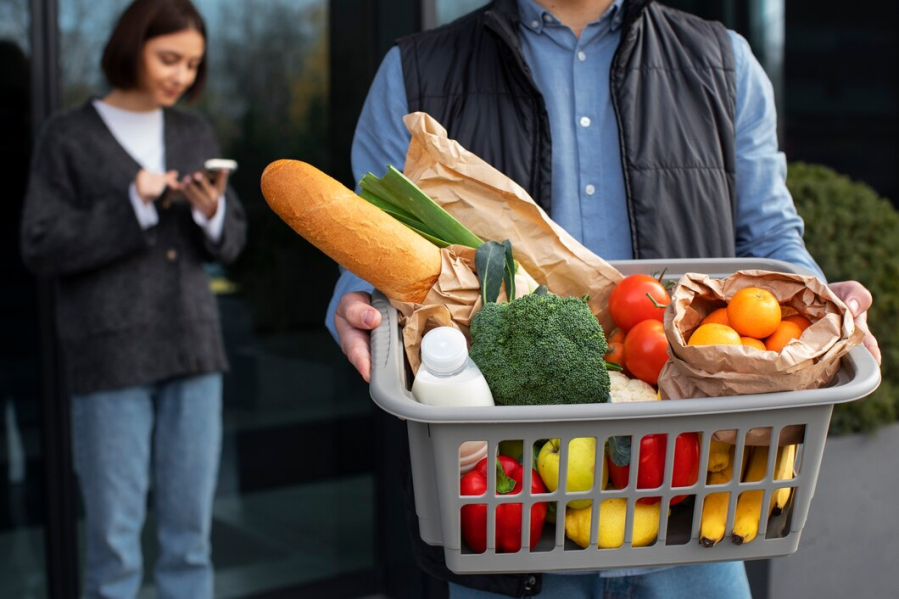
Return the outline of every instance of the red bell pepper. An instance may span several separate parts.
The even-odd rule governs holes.
[[[664,433],[644,436],[640,446],[640,461],[637,485],[637,489],[651,489],[661,487],[664,477],[667,437]],[[672,476],[672,487],[684,487],[694,485],[698,479],[698,469],[700,453],[699,437],[697,433],[683,433],[676,438],[674,462]],[[616,456],[610,455],[617,450],[613,449],[608,454],[609,477],[616,488],[623,489],[629,483],[630,455],[624,455],[618,451]],[[659,503],[661,497],[642,497],[637,503],[650,504]],[[677,504],[688,496],[680,495],[672,498],[670,505]]]
[[[521,550],[521,537],[522,503],[504,503],[497,507],[495,518],[496,529],[495,546],[497,551],[503,553],[513,553]],[[463,537],[472,550],[478,553],[485,553],[487,545],[487,506],[483,504],[470,504],[461,507],[461,527]],[[496,485],[498,494],[519,494],[522,488],[523,468],[515,459],[499,454],[496,463],[497,475]],[[487,493],[487,470],[488,458],[484,458],[469,472],[462,477],[460,483],[461,496],[479,496]],[[537,503],[532,506],[530,517],[530,549],[534,548],[540,538],[546,515],[547,503]],[[531,494],[546,493],[546,488],[536,470],[532,469],[531,482]]]

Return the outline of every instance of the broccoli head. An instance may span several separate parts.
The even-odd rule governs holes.
[[[471,342],[470,356],[478,366],[487,381],[497,405],[540,405],[607,402],[609,397],[610,381],[605,364],[607,343],[602,329],[584,299],[546,294],[531,294],[507,303],[487,303],[472,319],[470,328]]]

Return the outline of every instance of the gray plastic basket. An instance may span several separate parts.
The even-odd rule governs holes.
[[[747,396],[622,404],[440,408],[417,403],[410,391],[411,383],[396,312],[382,296],[376,294],[374,304],[383,316],[382,325],[372,333],[373,368],[370,391],[375,403],[388,413],[407,420],[416,509],[423,541],[444,548],[448,567],[456,573],[493,573],[591,570],[763,558],[795,553],[816,486],[833,405],[862,398],[878,388],[881,373],[869,351],[857,346],[845,357],[835,382],[823,389]],[[523,440],[523,464],[531,464],[536,440],[561,438],[559,481],[566,481],[568,441],[579,436],[597,438],[596,464],[602,464],[604,441],[613,436],[631,436],[635,440],[648,434],[667,433],[666,481],[670,481],[676,436],[688,432],[699,432],[702,438],[699,481],[693,486],[672,488],[667,482],[655,490],[635,489],[633,473],[627,489],[566,492],[564,482],[550,494],[530,495],[530,469],[526,468],[521,494],[461,497],[458,449],[462,442],[486,440],[494,457],[501,440]],[[772,480],[775,451],[770,451],[766,478],[756,483],[741,483],[737,475],[727,485],[707,486],[705,481],[710,439],[716,431],[737,430],[735,464],[741,463],[746,431],[769,427],[775,445],[782,429],[791,425],[804,426],[804,440],[799,448],[794,479]],[[738,494],[748,490],[764,490],[763,506],[768,506],[772,492],[782,487],[794,487],[790,506],[780,515],[769,520],[767,510],[762,510],[758,537],[750,543],[735,545],[727,537],[712,548],[704,547],[698,542],[703,498],[709,493],[730,492],[727,532],[731,531]],[[495,550],[493,534],[489,534],[486,553],[473,553],[465,544],[460,531],[460,509],[467,504],[488,505],[487,531],[495,530],[495,507],[502,503],[523,503],[522,551],[502,554]],[[675,280],[688,271],[723,277],[743,268],[790,272],[806,272],[785,262],[760,259],[722,259],[714,260],[629,261],[612,263],[624,274],[657,272],[667,268],[666,277]],[[650,547],[631,546],[635,499],[646,496],[661,496],[663,508],[675,495],[691,495],[696,499],[662,510],[658,538]],[[623,545],[615,549],[597,549],[601,500],[624,496],[628,504]],[[565,538],[564,507],[570,500],[593,498],[591,545],[583,550]],[[527,537],[529,507],[538,502],[556,502],[560,512],[556,525],[547,524],[537,548],[529,551]],[[488,489],[495,489],[495,472],[489,468]],[[639,443],[633,442],[633,463],[639,463]]]

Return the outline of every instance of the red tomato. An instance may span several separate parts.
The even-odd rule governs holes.
[[[634,274],[626,277],[617,283],[610,295],[609,302],[610,314],[617,327],[626,333],[641,321],[651,319],[662,322],[665,308],[670,301],[670,297],[666,289],[657,279],[645,274]],[[652,300],[646,294],[650,294],[661,307],[656,307]]]
[[[625,360],[624,345],[625,335],[620,329],[616,329],[607,340],[608,349],[604,358],[609,362],[617,363],[621,366],[623,371],[627,371]]]
[[[626,336],[624,344],[624,352],[627,358],[628,371],[635,377],[654,386],[658,384],[658,376],[663,366],[669,358],[667,351],[668,343],[662,322],[655,320],[644,320],[633,327]]]

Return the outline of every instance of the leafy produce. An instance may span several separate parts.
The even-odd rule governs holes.
[[[490,241],[477,248],[476,263],[482,291],[483,307],[472,319],[470,327],[471,345],[469,354],[486,379],[497,405],[548,405],[574,403],[598,403],[608,401],[610,385],[605,356],[607,345],[602,329],[584,298],[558,296],[548,293],[543,286],[532,293],[505,303],[495,303],[502,282],[510,286],[510,265],[514,264],[510,244]]]
[[[609,549],[621,547],[624,543],[627,506],[625,498],[609,498],[600,503],[598,548]],[[648,505],[638,503],[634,508],[633,530],[631,545],[637,547],[650,545],[658,536],[660,509],[659,503]],[[589,547],[592,515],[592,507],[577,509],[567,508],[565,518],[565,529],[567,537],[583,548]]]
[[[573,438],[569,444],[566,488],[568,492],[589,490],[593,487],[595,466],[596,441],[594,437]],[[558,487],[560,464],[560,439],[551,439],[544,444],[539,453],[537,463],[537,468],[541,478],[549,491],[555,491]],[[568,507],[578,508],[589,507],[592,503],[591,499],[579,499],[569,502]],[[608,474],[607,469],[602,469],[602,489],[606,485]]]
[[[645,435],[641,441],[637,485],[637,489],[650,489],[659,488],[664,480],[667,438],[665,434]],[[671,487],[687,487],[695,484],[698,479],[698,469],[700,453],[699,437],[697,433],[682,433],[675,439],[675,451]],[[608,463],[610,480],[616,488],[623,489],[628,485],[631,458],[629,437],[612,437],[609,442]],[[638,504],[660,503],[661,497],[644,497],[639,499]],[[682,495],[671,498],[670,505],[675,505],[687,497]]]
[[[650,319],[662,322],[665,308],[670,301],[670,297],[666,288],[660,281],[648,275],[642,274],[634,274],[626,277],[617,283],[609,296],[609,308],[610,314],[616,326],[626,333],[641,321]]]
[[[659,373],[669,358],[668,349],[668,342],[662,322],[652,319],[638,322],[627,334],[624,341],[624,353],[627,357],[628,369],[633,376],[651,385],[657,385]]]
[[[518,552],[521,548],[522,503],[503,503],[496,508],[495,519],[495,545],[497,552],[506,553]],[[483,504],[469,504],[461,508],[461,531],[466,542],[476,554],[485,552],[487,547],[487,506]],[[501,455],[496,458],[496,492],[501,495],[509,494],[515,495],[520,493],[523,482],[523,468],[515,459]],[[488,491],[488,458],[483,458],[475,468],[460,479],[460,491],[462,496],[484,496]],[[547,503],[535,503],[531,509],[529,524],[529,546],[532,551],[541,537],[547,509]],[[532,469],[530,494],[546,493],[546,489],[537,472]]]
[[[360,181],[361,197],[399,220],[440,247],[456,244],[477,248],[484,242],[466,228],[423,192],[411,181],[392,166],[388,166],[386,174],[380,179],[368,172]]]
[[[359,183],[361,188],[360,197],[393,217],[438,247],[444,247],[454,244],[479,249],[485,242],[464,226],[393,166],[388,165],[386,174],[380,179],[370,172],[364,175]],[[510,276],[514,277],[516,273],[524,277],[530,292],[539,286],[526,271],[514,262],[510,262]],[[507,249],[511,256],[511,244]],[[509,297],[514,297],[514,292]]]
[[[586,302],[580,298],[534,293],[503,304],[488,303],[472,318],[470,330],[471,342],[470,356],[486,378],[497,405],[544,405],[607,402],[610,384],[604,358],[607,347],[602,329]]]

